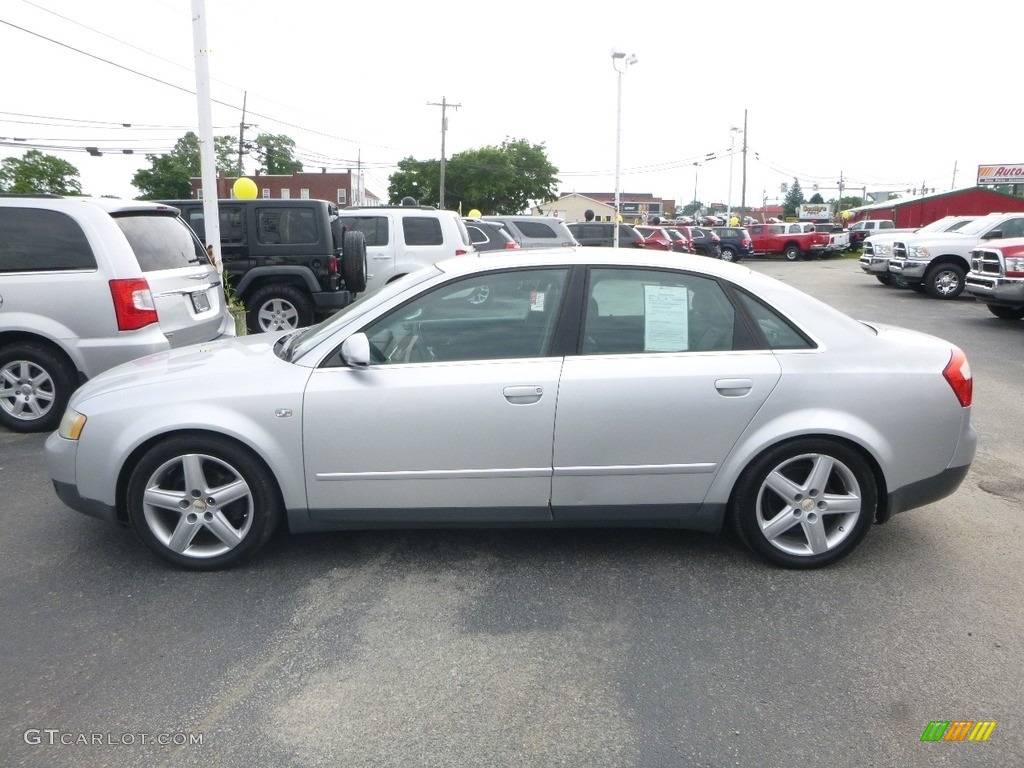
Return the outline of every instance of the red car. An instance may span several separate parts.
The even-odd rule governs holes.
[[[691,239],[688,234],[688,228],[684,227],[666,229],[673,240],[673,249],[675,252],[688,253],[697,253],[694,247]]]
[[[646,242],[646,247],[655,250],[672,251],[674,242],[673,239],[665,228],[661,227],[642,225],[636,225],[635,228],[644,238]]]

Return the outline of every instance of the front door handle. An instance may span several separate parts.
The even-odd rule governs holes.
[[[521,385],[519,386],[508,386],[504,388],[503,393],[507,401],[513,404],[531,404],[539,401],[543,394],[543,387],[536,385]]]

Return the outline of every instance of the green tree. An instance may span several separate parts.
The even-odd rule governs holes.
[[[487,214],[518,213],[526,210],[534,203],[553,199],[555,195],[557,168],[548,160],[544,146],[519,139],[507,139],[499,146],[488,146],[456,154],[445,164],[445,200],[448,207],[466,211],[476,208]],[[424,204],[433,204],[439,201],[440,162],[436,160],[421,161],[408,157],[399,162],[398,169],[389,179],[388,195],[390,203],[397,204],[407,195]]]
[[[174,147],[169,153],[161,155],[145,155],[151,166],[147,169],[141,169],[132,177],[132,184],[141,191],[140,199],[148,200],[171,199],[186,199],[191,197],[190,179],[201,176],[201,155],[199,137],[190,131],[177,141]],[[215,136],[216,174],[234,175],[237,167],[236,145],[230,135]]]
[[[261,165],[260,172],[272,175],[288,175],[303,170],[303,165],[294,156],[295,142],[286,135],[259,134],[255,142],[257,157]]]
[[[78,179],[79,170],[69,162],[33,149],[27,151],[22,158],[5,158],[0,164],[0,191],[18,194],[46,193],[64,195],[82,195],[82,189]]]
[[[783,215],[785,218],[797,216],[799,206],[806,202],[798,180],[794,178],[792,185],[790,186],[783,203]]]
[[[816,192],[807,202],[811,204],[823,204],[825,203],[824,199],[820,193]]]

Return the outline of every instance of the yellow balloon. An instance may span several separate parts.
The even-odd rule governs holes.
[[[237,199],[255,199],[258,195],[258,188],[254,181],[246,177],[240,177],[233,183],[233,193]]]
[[[482,215],[479,210],[474,208],[474,209],[470,210],[468,214],[468,218],[480,218]]]
[[[849,219],[851,215],[849,211],[842,211],[841,216],[844,220],[848,220]]]

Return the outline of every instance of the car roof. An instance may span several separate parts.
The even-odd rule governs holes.
[[[21,195],[0,197],[0,204],[15,206],[33,205],[33,207],[46,208],[53,210],[71,210],[78,206],[84,205],[98,208],[108,213],[141,212],[165,212],[169,210],[167,206],[153,202],[113,198],[103,198],[83,196]]]

